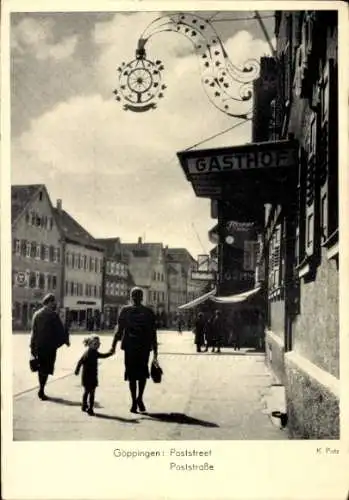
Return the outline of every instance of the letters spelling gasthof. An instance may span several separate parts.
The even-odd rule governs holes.
[[[214,156],[210,157],[197,157],[188,159],[188,168],[189,174],[198,174],[217,173],[229,171],[267,168],[288,167],[295,164],[295,151],[291,148],[286,149],[276,149],[274,150],[245,152]]]

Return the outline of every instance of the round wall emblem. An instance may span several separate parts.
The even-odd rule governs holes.
[[[25,286],[26,284],[26,274],[23,272],[17,272],[16,277],[16,284],[19,286]]]

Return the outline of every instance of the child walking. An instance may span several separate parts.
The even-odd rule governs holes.
[[[95,390],[98,385],[98,358],[106,358],[112,356],[114,352],[100,353],[98,350],[100,346],[100,338],[97,336],[93,336],[85,339],[83,344],[88,347],[78,362],[75,371],[75,375],[78,375],[82,366],[82,385],[84,390],[81,409],[90,415],[94,415],[94,410]]]

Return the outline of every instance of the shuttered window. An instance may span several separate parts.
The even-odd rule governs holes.
[[[306,138],[307,161],[306,184],[306,242],[305,240],[306,248],[306,254],[311,257],[314,253],[315,247],[314,239],[315,223],[316,188],[317,186],[316,179],[316,164],[317,160],[316,155],[317,131],[317,115],[315,112],[311,112],[309,123],[309,126]]]
[[[338,103],[337,90],[337,70],[333,59],[328,59],[323,69],[322,74],[320,90],[320,123],[319,132],[320,136],[319,141],[319,167],[320,195],[322,242],[326,242],[338,229],[338,114],[337,107]]]

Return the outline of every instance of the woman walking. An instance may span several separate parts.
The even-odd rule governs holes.
[[[57,304],[54,295],[50,293],[45,296],[43,300],[43,307],[34,313],[32,321],[32,327],[30,343],[30,347],[31,355],[37,360],[38,366],[39,389],[38,394],[39,399],[47,401],[48,397],[45,393],[45,388],[49,375],[53,375],[57,351],[63,344],[70,346],[68,330],[64,328],[63,324],[56,310]]]
[[[117,342],[121,340],[121,349],[124,350],[125,371],[124,376],[125,380],[129,382],[129,387],[132,403],[130,410],[133,414],[138,411],[145,412],[146,408],[144,404],[143,397],[147,379],[149,378],[149,361],[150,353],[153,349],[153,354],[154,360],[156,360],[158,351],[156,327],[156,317],[153,311],[142,304],[143,298],[143,292],[141,288],[136,287],[131,290],[131,298],[132,304],[124,307],[121,311],[119,316],[118,323],[112,344],[111,350],[114,354],[116,348]]]

